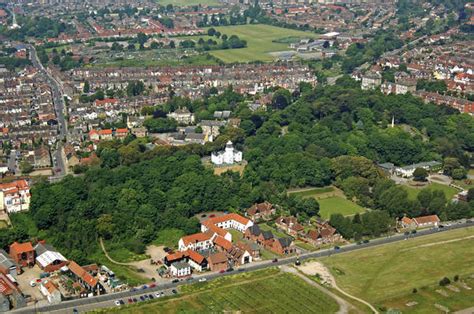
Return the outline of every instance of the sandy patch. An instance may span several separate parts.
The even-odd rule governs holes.
[[[334,278],[328,269],[322,264],[318,262],[314,261],[306,263],[305,263],[297,267],[302,272],[307,275],[314,276],[318,274],[321,278],[322,282],[329,285],[334,287],[335,285],[335,280]]]

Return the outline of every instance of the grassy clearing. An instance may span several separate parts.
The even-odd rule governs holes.
[[[194,6],[199,5],[216,6],[220,5],[219,1],[217,0],[156,0],[157,3],[164,6],[170,4],[174,6]]]
[[[317,196],[335,191],[334,187],[330,186],[327,187],[310,189],[302,190],[289,191],[288,194],[291,194],[305,198],[310,197],[317,197]]]
[[[104,244],[106,248],[107,252],[112,259],[118,262],[125,263],[126,263],[143,260],[150,258],[145,254],[137,254],[126,249],[121,243],[117,243],[105,242]]]
[[[7,229],[9,226],[7,222],[8,221],[2,220],[0,220],[0,229]]]
[[[337,213],[341,214],[345,216],[356,215],[354,214],[366,212],[364,208],[342,197],[337,196],[335,197],[330,197],[318,200],[320,207],[320,211],[319,213],[321,217],[325,219],[329,219],[331,215]]]
[[[135,267],[115,264],[109,261],[105,255],[101,252],[98,252],[91,256],[91,260],[93,260],[99,264],[105,265],[114,272],[119,279],[127,283],[132,286],[141,284],[148,283],[150,280],[141,275],[136,271]]]
[[[222,50],[215,50],[209,53],[227,63],[240,62],[263,61],[271,61],[276,58],[268,53],[274,52],[290,50],[287,43],[282,43],[274,42],[288,37],[317,38],[317,34],[260,24],[253,24],[249,25],[227,26],[214,28],[223,34],[232,35],[236,35],[240,38],[247,41],[247,47],[242,49]]]
[[[142,58],[130,59],[112,60],[107,62],[94,64],[88,66],[93,67],[143,67],[166,66],[171,66],[194,65],[217,65],[216,59],[204,54],[201,54],[179,59],[174,59],[166,58],[157,60],[153,59],[144,59]]]
[[[128,307],[121,309],[111,309],[112,312],[125,313],[203,313],[235,312],[239,311],[245,313],[307,313],[314,312],[316,308],[318,313],[335,313],[339,308],[335,301],[318,290],[310,286],[301,279],[293,275],[279,272],[273,269],[257,272],[237,275],[202,284],[196,284],[186,289],[183,296],[166,300],[160,300],[146,304]],[[193,292],[186,292],[189,288]]]
[[[260,229],[264,231],[270,231],[272,232],[274,236],[283,238],[284,237],[289,237],[285,233],[277,230],[276,228],[272,227],[265,223],[260,223],[262,224],[259,224]]]
[[[412,288],[422,289],[427,286],[426,291],[440,289],[436,286],[440,279],[446,276],[453,279],[454,275],[458,275],[464,278],[474,273],[474,227],[450,231],[373,248],[347,253],[321,259],[324,264],[328,266],[333,273],[339,286],[349,293],[362,298],[376,306],[389,308],[395,304],[404,304],[413,300]],[[423,313],[433,312],[431,299],[426,296],[427,300],[424,304],[428,307],[425,312],[421,303],[416,309]],[[465,294],[448,292],[450,295],[454,294],[463,299]],[[439,300],[443,300],[442,296],[435,292]],[[456,303],[447,297],[446,302]],[[461,299],[458,304],[466,304]],[[424,298],[421,292],[419,298]]]
[[[172,228],[168,228],[160,231],[155,241],[152,243],[160,247],[161,245],[172,248],[178,247],[177,246],[179,239],[185,235],[184,231],[183,231],[179,229]]]
[[[417,188],[413,187],[405,186],[404,187],[408,193],[408,197],[411,199],[416,199],[417,196],[419,192],[423,189],[428,189],[432,191],[439,190],[444,191],[445,195],[448,200],[453,198],[459,191],[456,189],[452,187],[445,185],[437,183],[432,183],[422,188]]]

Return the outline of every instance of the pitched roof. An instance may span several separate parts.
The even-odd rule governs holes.
[[[56,286],[53,282],[48,280],[48,281],[43,282],[43,286],[47,289],[47,291],[51,294],[58,290]]]
[[[238,214],[234,213],[231,213],[217,217],[208,219],[207,222],[215,224],[220,223],[231,220],[233,220],[245,225],[250,221],[250,220]]]
[[[292,241],[292,239],[288,237],[284,237],[286,238],[279,238],[277,239],[280,243],[283,248],[289,247],[291,245]]]
[[[413,220],[405,216],[401,219],[401,221],[402,223],[408,225],[412,224]]]
[[[416,224],[420,224],[433,223],[440,222],[440,220],[438,216],[436,215],[430,215],[428,216],[423,216],[415,218],[413,218]]]
[[[187,253],[190,259],[199,264],[200,264],[206,259],[202,255],[195,251],[187,249]]]
[[[256,236],[260,235],[262,231],[261,230],[259,226],[257,225],[259,224],[255,224],[248,228],[248,229],[250,233],[251,234],[255,236]]]
[[[28,242],[22,243],[14,242],[14,243],[10,245],[10,253],[14,253],[18,254],[21,253],[34,251],[33,247],[31,243],[32,242]]]
[[[187,257],[187,251],[182,251],[184,252],[178,252],[171,254],[169,254],[166,256],[165,257],[168,262],[172,262],[178,260],[180,260]]]
[[[216,226],[216,225],[211,222],[210,223],[208,219],[207,221],[203,222],[204,227],[205,226],[211,231],[222,237],[224,237],[227,235],[228,231],[225,230]]]
[[[90,286],[93,287],[97,286],[98,280],[84,270],[83,268],[73,261],[70,261],[69,265],[68,266],[69,270],[73,273],[79,278],[81,279]]]
[[[232,247],[232,243],[227,240],[224,238],[220,236],[217,236],[214,240],[215,245],[217,245],[221,247],[226,250],[230,249]]]
[[[213,235],[207,232],[204,233],[200,232],[202,233],[198,233],[190,235],[185,236],[181,238],[181,239],[186,246],[191,243],[203,242],[211,239]]]
[[[273,209],[273,205],[270,203],[266,201],[265,202],[257,204],[255,204],[247,210],[247,213],[250,215],[254,215],[258,213],[265,213],[270,211]]]
[[[228,260],[226,254],[223,252],[218,252],[209,256],[209,262],[212,264],[226,263]]]

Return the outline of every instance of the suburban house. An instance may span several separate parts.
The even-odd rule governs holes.
[[[334,243],[342,239],[341,235],[337,233],[336,229],[328,224],[326,226],[315,229],[312,229],[306,232],[302,238],[312,245],[316,246],[329,243]]]
[[[286,237],[282,238],[273,238],[266,247],[277,254],[285,255],[295,253],[296,251],[293,241],[290,237]]]
[[[212,232],[203,232],[185,236],[180,239],[178,243],[178,248],[180,251],[193,250],[202,250],[207,249],[213,246],[212,239],[213,241],[214,235]]]
[[[36,263],[43,271],[48,272],[53,272],[59,269],[68,264],[68,260],[51,245],[44,242],[45,241],[41,241],[34,247],[36,258]]]
[[[242,152],[240,151],[235,150],[231,141],[228,141],[226,145],[225,150],[223,151],[216,152],[211,154],[211,162],[216,165],[231,165],[235,163],[238,163],[242,161]]]
[[[0,249],[0,272],[6,275],[10,275],[14,277],[16,277],[20,272],[21,271],[19,267],[13,259],[9,256],[7,252],[2,249]]]
[[[0,184],[0,210],[6,211],[8,213],[14,213],[27,210],[29,209],[30,201],[30,190],[28,182],[23,179],[22,180],[18,180],[8,183]]]
[[[371,71],[362,76],[362,81],[361,88],[364,90],[376,89],[378,87],[382,84],[382,77],[380,73]]]
[[[247,210],[247,215],[251,220],[255,221],[261,219],[267,220],[271,218],[270,217],[276,213],[276,210],[272,204],[266,201],[262,203],[255,204]]]
[[[164,264],[169,267],[172,263],[182,261],[187,259],[188,255],[187,252],[189,251],[185,250],[187,251],[182,251],[171,254],[166,255],[163,260]]]
[[[10,245],[9,252],[10,250],[10,255],[15,262],[22,267],[30,267],[34,266],[35,262],[35,251],[31,243],[32,242],[28,242],[22,243],[15,242]]]
[[[188,250],[187,252],[188,256],[188,263],[192,268],[197,270],[198,271],[202,271],[207,269],[208,267],[208,262],[205,257],[200,254],[197,252],[192,250]]]
[[[186,107],[182,108],[179,108],[173,112],[167,114],[167,118],[170,118],[175,120],[181,125],[187,125],[192,124],[195,122],[195,118],[194,114],[189,111]]]
[[[175,277],[183,277],[191,275],[191,268],[189,264],[185,262],[176,262],[172,264],[171,263],[170,269],[169,267],[171,275]]]
[[[298,222],[296,217],[289,216],[291,217],[281,217],[276,220],[275,223],[277,227],[283,230],[287,233],[295,237],[300,233],[304,231],[304,227],[300,224]]]
[[[56,285],[51,281],[48,280],[41,283],[40,288],[41,293],[45,296],[50,304],[57,304],[61,303],[62,297],[61,293]]]
[[[238,266],[252,262],[252,255],[246,250],[244,250],[236,246],[232,246],[232,248],[231,249],[227,251],[227,255],[230,259],[234,266]]]
[[[255,243],[249,243],[239,242],[235,245],[239,248],[250,253],[253,259],[259,259],[260,257],[260,250],[259,246]]]
[[[429,215],[427,216],[422,216],[414,218],[409,218],[405,216],[399,221],[399,225],[400,224],[402,228],[422,228],[433,227],[437,227],[440,221],[439,217],[436,215]]]
[[[209,265],[210,270],[213,271],[219,272],[220,271],[225,271],[228,267],[228,262],[227,255],[223,252],[218,252],[213,254],[212,254],[208,257]]]

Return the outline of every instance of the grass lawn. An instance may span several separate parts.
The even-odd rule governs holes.
[[[320,199],[318,201],[320,205],[320,211],[319,213],[321,217],[325,219],[329,219],[332,214],[339,213],[345,216],[355,215],[357,213],[362,213],[366,210],[364,208],[342,197],[337,196],[335,197],[331,197]]]
[[[308,243],[301,241],[295,241],[295,245],[298,247],[308,251],[315,251],[317,248],[314,246]]]
[[[247,48],[224,50],[214,50],[209,53],[227,63],[240,62],[263,61],[272,61],[276,58],[268,53],[274,52],[291,50],[286,43],[279,43],[273,41],[283,39],[291,36],[305,38],[315,38],[319,36],[313,33],[287,29],[268,25],[258,24],[250,24],[246,25],[215,27],[218,31],[229,36],[236,35],[240,38],[247,41]]]
[[[123,246],[123,244],[119,243],[104,242],[107,252],[112,259],[119,262],[125,263],[143,260],[148,258],[150,257],[145,254],[137,254],[133,252],[130,251]]]
[[[306,197],[316,197],[322,194],[330,193],[335,191],[334,187],[330,186],[327,187],[319,188],[308,189],[302,190],[289,191],[288,194],[291,194],[305,198]]]
[[[185,235],[184,231],[177,229],[173,228],[169,228],[159,231],[158,235],[155,241],[153,241],[153,244],[160,246],[162,245],[168,247],[173,248],[177,247],[179,239]]]
[[[423,188],[418,188],[406,186],[403,187],[407,190],[410,199],[416,199],[417,196],[421,189],[428,189],[433,191],[435,190],[439,190],[444,191],[445,195],[448,200],[453,198],[453,196],[460,192],[456,189],[452,187],[445,185],[437,183],[432,183],[427,186]]]
[[[335,313],[338,309],[337,303],[332,299],[294,275],[280,272],[274,269],[261,271],[221,278],[210,282],[194,284],[188,287],[183,287],[183,294],[178,297],[159,300],[145,304],[116,309],[110,309],[110,311],[121,313],[215,313],[230,312],[255,313]]]
[[[0,220],[0,229],[7,229],[9,226],[7,222],[8,221],[2,220]]]
[[[201,5],[216,6],[220,5],[219,1],[217,0],[156,0],[157,3],[164,6],[171,4],[174,6],[192,6]]]
[[[450,231],[377,247],[342,254],[320,259],[333,273],[339,286],[346,291],[371,303],[376,306],[384,306],[388,308],[394,304],[404,304],[413,300],[413,288],[430,290],[436,288],[439,280],[446,276],[453,280],[454,275],[459,275],[462,279],[474,273],[474,227]],[[435,312],[432,302],[426,302],[427,309],[415,308],[422,313]],[[433,293],[442,304],[444,298],[437,292]],[[464,299],[463,294],[458,293],[459,298]],[[448,294],[453,295],[457,294],[448,290]],[[467,304],[461,299],[458,304]],[[450,298],[446,298],[445,302],[450,302]]]
[[[98,63],[89,65],[89,67],[144,67],[167,66],[197,65],[217,65],[216,59],[205,54],[201,54],[179,59],[171,59],[167,58],[162,60],[157,60],[138,58],[134,59],[112,60],[102,63]]]

